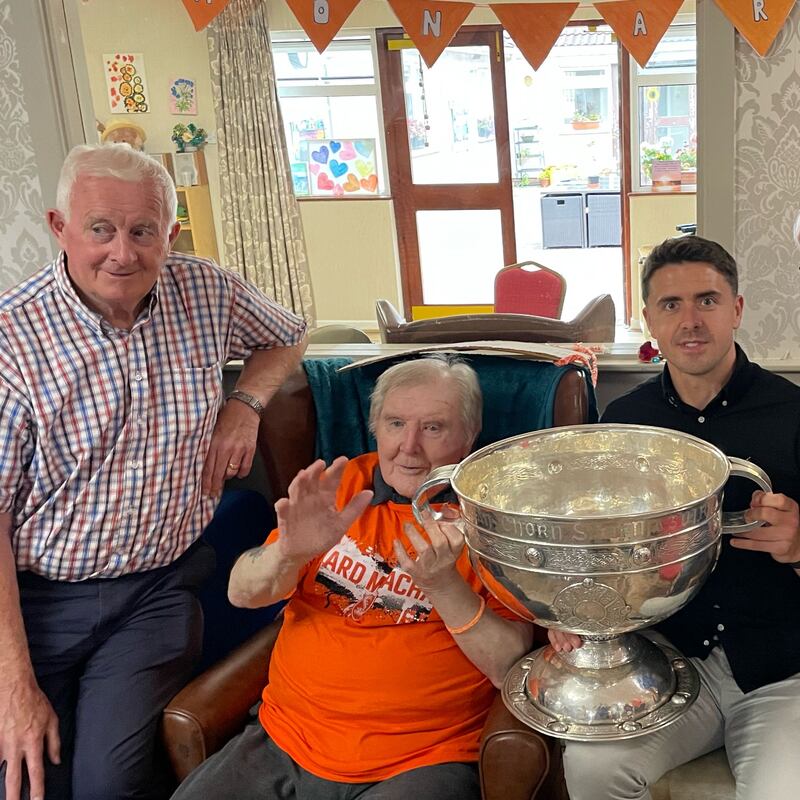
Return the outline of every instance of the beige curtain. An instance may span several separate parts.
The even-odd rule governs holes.
[[[300,315],[312,326],[315,321],[315,309],[299,207],[294,195],[282,123],[278,103],[265,4],[260,0],[233,0],[209,27],[208,36],[213,91],[217,125],[223,237],[227,267],[236,271],[282,305]]]

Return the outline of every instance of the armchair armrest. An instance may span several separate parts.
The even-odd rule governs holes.
[[[542,800],[568,800],[562,774],[560,741],[541,735],[518,720],[508,711],[498,693],[485,723],[481,739],[479,762],[482,800],[533,800],[538,797]]]
[[[226,657],[193,680],[172,699],[163,712],[161,736],[165,751],[177,780],[181,781],[195,768],[242,730],[247,720],[249,709],[257,702],[266,683],[269,658],[283,620],[279,617]]]

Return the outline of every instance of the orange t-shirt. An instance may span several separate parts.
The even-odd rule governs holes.
[[[412,549],[402,525],[413,520],[412,506],[390,502],[371,505],[333,548],[307,565],[300,577],[297,590],[286,607],[283,627],[270,660],[269,677],[258,718],[271,738],[302,767],[321,778],[342,782],[377,782],[409,769],[452,761],[469,762],[478,759],[479,736],[496,691],[486,677],[467,659],[445,627],[430,601],[397,564],[391,544],[399,536],[407,549]],[[338,494],[339,508],[363,488],[370,488],[378,454],[370,453],[348,462]],[[487,595],[471,569],[466,548],[456,567],[475,591]],[[490,596],[486,600],[492,609],[510,619],[517,618]],[[274,530],[267,542],[278,538]]]

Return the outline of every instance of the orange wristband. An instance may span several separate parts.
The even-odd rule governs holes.
[[[486,609],[486,601],[484,597],[480,595],[480,605],[475,615],[470,621],[463,625],[458,627],[452,628],[446,625],[445,626],[448,631],[453,635],[461,634],[473,628],[481,619]]]

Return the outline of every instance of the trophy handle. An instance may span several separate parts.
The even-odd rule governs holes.
[[[748,478],[754,482],[765,492],[772,492],[772,486],[770,478],[763,469],[753,463],[737,457],[728,457],[731,467],[730,475],[739,477]],[[745,512],[739,511],[737,512],[724,512],[722,516],[723,529],[721,533],[734,535],[754,529],[763,525],[762,521],[755,521],[748,524],[745,520]]]
[[[412,500],[412,507],[415,518],[420,525],[424,525],[423,514],[429,514],[436,522],[446,519],[453,522],[452,518],[448,518],[441,512],[430,508],[430,499],[440,492],[443,488],[450,486],[451,478],[458,465],[452,464],[439,467],[432,470],[416,492]]]

